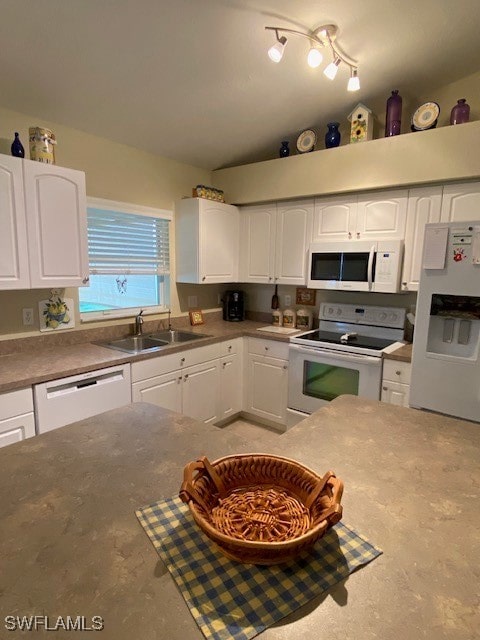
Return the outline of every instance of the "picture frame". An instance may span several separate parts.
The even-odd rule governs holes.
[[[296,305],[304,305],[315,306],[316,302],[316,290],[314,289],[305,288],[297,287],[296,290]]]
[[[190,323],[192,326],[204,324],[204,320],[202,311],[199,309],[195,309],[193,310],[189,310],[189,313]]]

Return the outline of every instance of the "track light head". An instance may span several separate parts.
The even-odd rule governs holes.
[[[340,58],[337,55],[332,62],[326,67],[324,71],[324,75],[331,80],[334,80],[336,76],[338,69],[339,66],[341,62]]]
[[[279,37],[276,31],[277,38],[277,42],[268,50],[268,55],[271,60],[276,63],[280,62],[283,56],[284,50],[288,39],[284,36]]]
[[[351,92],[358,91],[360,88],[360,81],[357,74],[357,69],[353,68],[351,70],[351,75],[348,81],[347,88],[347,90]]]
[[[310,50],[307,57],[307,61],[308,65],[312,68],[317,68],[321,63],[323,59],[323,55],[317,46],[313,46]]]

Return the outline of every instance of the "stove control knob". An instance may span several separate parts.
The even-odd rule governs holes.
[[[390,317],[392,321],[396,321],[398,318],[397,314],[395,313],[391,313]]]
[[[380,320],[385,320],[387,318],[387,314],[385,312],[381,312],[379,316]]]
[[[341,316],[342,315],[342,311],[341,308],[337,308],[337,316]]]
[[[327,311],[329,315],[332,315],[334,313],[334,309],[331,307],[329,307]]]

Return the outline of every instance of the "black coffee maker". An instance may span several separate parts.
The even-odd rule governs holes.
[[[223,305],[223,320],[236,322],[237,321],[243,321],[245,317],[244,298],[244,292],[239,290],[230,290],[225,292],[222,299]]]

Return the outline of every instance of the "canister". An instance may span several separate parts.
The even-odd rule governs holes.
[[[283,313],[283,326],[289,328],[295,328],[296,318],[296,314],[295,310],[291,309],[286,309]]]
[[[312,314],[310,311],[303,308],[297,309],[296,320],[296,328],[300,330],[307,330],[312,328]]]
[[[54,150],[56,143],[55,136],[51,130],[39,127],[29,127],[29,138],[30,158],[33,160],[49,164],[55,164],[55,154]]]
[[[276,309],[272,311],[272,323],[274,326],[281,327],[283,323],[283,314],[281,310],[277,309]]]

